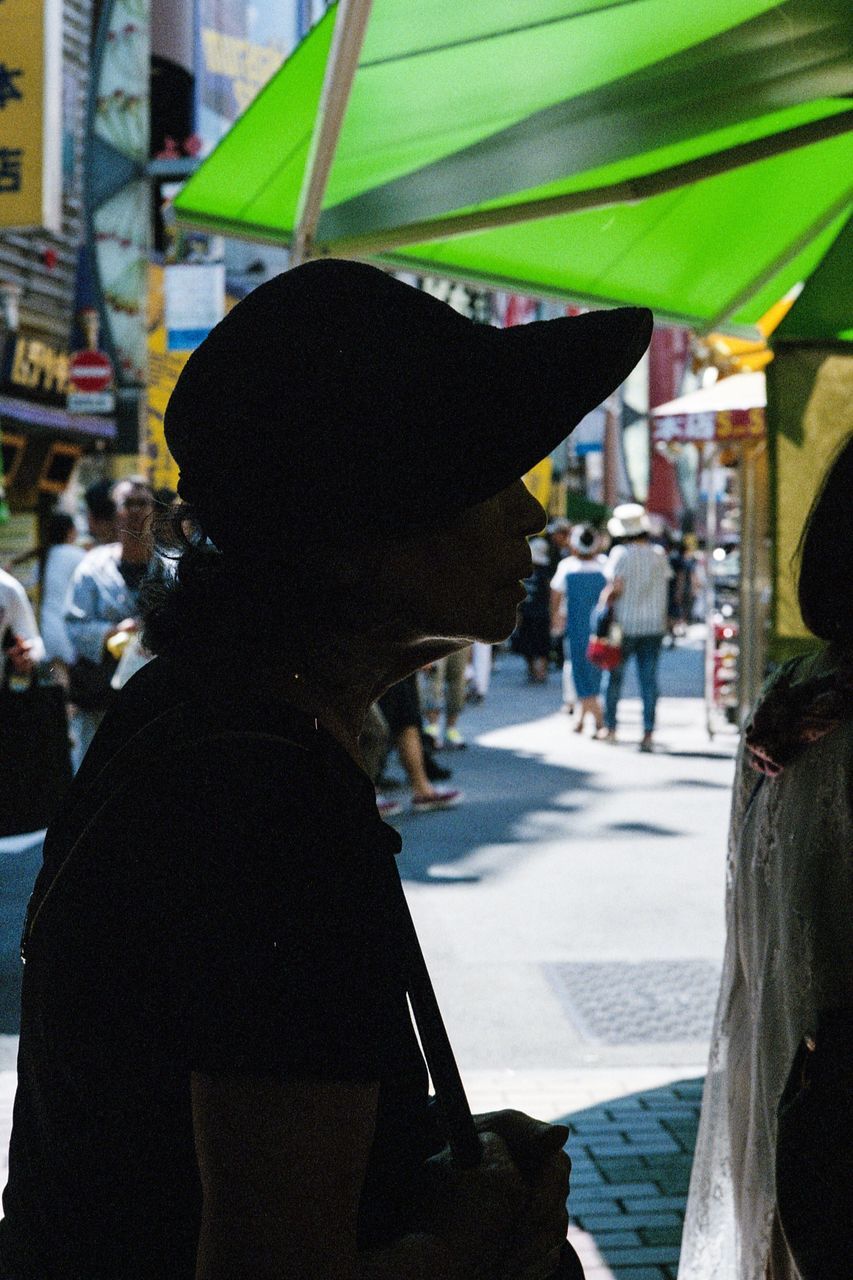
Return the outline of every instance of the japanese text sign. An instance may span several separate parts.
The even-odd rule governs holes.
[[[61,163],[62,119],[61,105],[62,37],[62,0],[0,0],[0,227],[40,228],[58,233],[61,229],[62,168]]]

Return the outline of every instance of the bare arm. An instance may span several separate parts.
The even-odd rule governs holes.
[[[517,1121],[508,1119],[507,1141],[491,1132],[480,1136],[484,1159],[477,1169],[459,1173],[445,1152],[427,1162],[433,1189],[429,1203],[419,1207],[419,1229],[381,1249],[357,1252],[358,1208],[375,1126],[378,1085],[351,1082],[291,1081],[232,1076],[212,1077],[195,1073],[191,1085],[194,1130],[203,1201],[195,1280],[385,1280],[471,1280],[486,1265],[497,1266],[502,1259],[518,1256],[535,1280],[547,1275],[552,1253],[565,1234],[564,1215],[567,1175],[542,1152],[535,1152],[547,1183],[533,1188],[508,1152],[517,1145]],[[523,1146],[542,1140],[523,1134]],[[503,1126],[499,1117],[488,1117],[496,1130]]]
[[[284,1280],[349,1280],[356,1276],[356,1231],[359,1200],[375,1125],[378,1085],[348,1082],[292,1081],[231,1076],[213,1077],[193,1073],[191,1086],[194,1133],[204,1199],[195,1280]]]

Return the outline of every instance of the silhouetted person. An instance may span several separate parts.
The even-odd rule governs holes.
[[[726,905],[727,941],[685,1227],[679,1280],[705,1280],[709,1257],[716,1259],[717,1274],[740,1280],[848,1280],[853,1256],[853,944],[853,544],[853,436],[836,457],[808,518],[801,542],[798,593],[802,620],[823,643],[817,651],[786,662],[773,673],[745,730],[736,772],[729,843]]]
[[[512,631],[529,560],[525,537],[544,524],[544,513],[519,478],[626,376],[648,344],[652,319],[641,309],[594,313],[504,331],[472,323],[432,297],[365,265],[326,259],[307,263],[261,286],[233,309],[188,359],[165,413],[165,438],[181,469],[176,529],[191,530],[174,580],[151,585],[144,640],[158,655],[120,691],[78,773],[62,818],[51,828],[27,920],[18,1085],[0,1247],[3,1268],[23,1275],[139,1276],[178,1280],[249,1277],[472,1280],[488,1271],[546,1277],[566,1256],[567,1130],[509,1112],[480,1119],[480,1164],[461,1173],[450,1161],[405,999],[408,961],[399,946],[398,834],[378,818],[373,785],[361,766],[357,739],[368,707],[390,685],[474,638],[498,643]]]

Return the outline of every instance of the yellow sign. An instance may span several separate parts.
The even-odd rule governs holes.
[[[0,227],[41,228],[58,233],[61,229],[62,166],[61,161],[62,115],[61,106],[62,0],[1,0],[0,5]]]
[[[553,464],[550,455],[540,462],[529,472],[523,478],[526,485],[531,494],[540,502],[547,513],[550,509],[550,501],[553,472]]]
[[[164,299],[164,267],[152,264],[149,268],[148,310],[148,377],[145,443],[143,451],[150,480],[155,487],[177,487],[178,467],[168,450],[163,429],[163,422],[166,405],[179,375],[189,357],[189,351],[168,351]]]

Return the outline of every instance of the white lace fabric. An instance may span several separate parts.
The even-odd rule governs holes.
[[[814,1035],[819,1010],[849,1002],[849,976],[853,968],[853,723],[849,720],[803,751],[776,779],[762,778],[748,765],[741,746],[736,775],[728,848],[726,908],[727,939],[686,1214],[678,1280],[798,1280],[798,1273],[775,1224],[774,1161],[777,1105],[797,1047],[804,1035]],[[804,662],[798,676],[828,669],[825,651]]]

